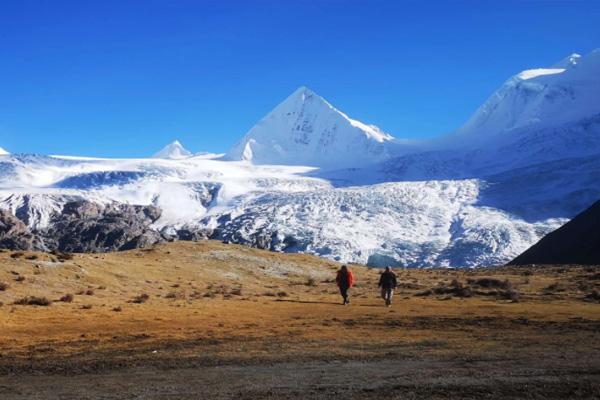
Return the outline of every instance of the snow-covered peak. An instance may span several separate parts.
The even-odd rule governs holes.
[[[595,50],[584,56],[572,54],[550,68],[537,68],[524,71],[507,80],[475,113],[455,134],[447,138],[457,146],[479,146],[483,140],[489,145],[494,145],[488,141],[493,138],[505,140],[515,139],[521,132],[561,126],[600,114],[600,50]]]
[[[1,147],[0,148],[0,156],[7,155],[11,154],[5,150]]]
[[[166,146],[158,152],[152,156],[152,158],[173,159],[179,159],[191,157],[193,155],[191,152],[184,148],[182,144],[177,140]]]
[[[390,146],[395,146],[393,137],[374,126],[352,119],[332,105],[322,97],[305,87],[300,87],[255,125],[227,155],[228,159],[252,161],[257,164],[274,164],[307,165],[325,168],[340,168],[363,165],[380,161],[388,157]]]

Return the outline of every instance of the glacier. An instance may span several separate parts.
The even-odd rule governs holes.
[[[8,209],[33,230],[46,229],[52,218],[68,202],[82,199],[105,205],[116,203],[158,206],[163,212],[152,228],[166,235],[179,229],[208,231],[210,238],[284,252],[303,252],[344,262],[359,262],[374,266],[424,267],[429,266],[464,267],[500,265],[510,260],[600,198],[600,51],[596,50],[584,56],[573,54],[551,67],[526,70],[508,79],[458,130],[439,138],[423,141],[399,139],[373,126],[352,119],[306,87],[299,88],[255,125],[230,151],[223,155],[207,153],[194,154],[175,141],[150,158],[121,159],[13,154],[0,155],[0,208]]]

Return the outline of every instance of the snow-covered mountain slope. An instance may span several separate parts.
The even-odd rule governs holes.
[[[541,68],[523,71],[509,79],[494,93],[456,133],[446,138],[446,142],[455,146],[466,146],[475,147],[495,141],[507,142],[519,139],[525,132],[542,130],[600,116],[600,48],[584,56],[573,54],[550,68]]]
[[[13,167],[13,174],[0,182],[0,207],[11,211],[33,229],[47,228],[52,215],[58,213],[67,202],[83,198],[100,204],[121,203],[158,206],[164,212],[153,227],[166,233],[180,228],[210,230],[213,237],[281,251],[302,251],[344,261],[369,262],[372,266],[387,263],[412,266],[435,265],[451,265],[456,266],[500,263],[510,259],[564,221],[552,218],[541,221],[529,222],[494,208],[477,204],[487,183],[477,180],[414,182],[398,182],[349,188],[334,188],[327,180],[307,177],[312,168],[287,166],[264,166],[191,157],[183,160],[139,159],[135,160],[82,159],[33,156],[11,156],[8,161]]]
[[[182,144],[177,140],[169,144],[159,151],[152,156],[153,158],[170,159],[180,159],[189,157],[193,155],[191,152],[184,148]]]
[[[528,223],[496,209],[475,206],[483,183],[476,180],[456,181],[400,182],[361,187],[330,189],[306,192],[278,193],[266,193],[236,207],[231,212],[220,217],[221,228],[219,238],[282,251],[307,252],[340,260],[360,261],[375,266],[395,265],[412,266],[436,265],[442,266],[490,265],[504,262],[509,256],[560,224],[561,220],[549,220],[539,223]]]
[[[305,88],[299,89],[262,120],[223,159],[214,154],[192,155],[176,143],[155,159],[108,159],[29,155],[6,155],[0,158],[0,208],[10,210],[33,230],[46,228],[67,202],[82,199],[105,205],[115,202],[160,207],[161,214],[151,227],[168,236],[183,230],[208,232],[207,236],[282,251],[311,253],[342,261],[367,262],[372,265],[441,266],[469,266],[505,263],[600,198],[600,51],[581,57],[573,55],[549,68],[524,71],[508,80],[456,133],[425,143],[401,142],[373,127],[351,119]]]
[[[403,145],[408,146],[408,143],[402,143],[373,125],[368,125],[352,119],[335,108],[324,99],[305,87],[301,87],[276,107],[247,133],[225,156],[230,160],[244,160],[259,164],[308,165],[326,169],[361,166],[383,161],[400,150]]]
[[[0,156],[6,155],[10,154],[8,152],[1,147],[0,148]]]
[[[572,55],[552,67],[523,71],[508,80],[489,98],[461,128],[451,134],[421,145],[421,150],[387,160],[376,168],[377,172],[369,174],[377,180],[412,180],[477,178],[543,163],[575,158],[595,157],[600,153],[600,50],[596,50],[585,56]],[[354,172],[351,176],[361,176]]]

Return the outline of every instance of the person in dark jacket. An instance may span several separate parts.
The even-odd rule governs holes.
[[[394,290],[397,285],[397,280],[396,275],[392,272],[390,267],[386,267],[385,271],[381,274],[378,286],[381,288],[381,295],[384,300],[387,307],[391,306],[393,295]]]
[[[348,289],[352,287],[354,282],[354,278],[352,272],[348,269],[346,265],[343,265],[337,272],[336,281],[343,299],[343,305],[346,305],[350,303],[348,293]]]

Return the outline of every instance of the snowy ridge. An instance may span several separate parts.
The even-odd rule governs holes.
[[[1,147],[0,148],[0,156],[7,155],[9,155],[9,153]]]

